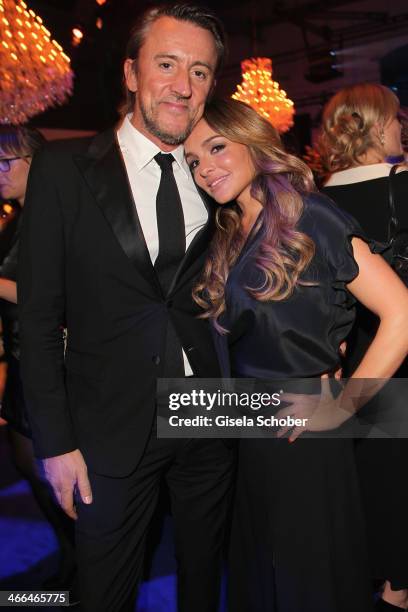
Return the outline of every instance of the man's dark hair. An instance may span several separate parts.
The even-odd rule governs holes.
[[[132,28],[126,48],[126,57],[135,61],[136,64],[140,50],[151,27],[155,21],[162,17],[170,17],[180,21],[188,22],[210,32],[213,36],[217,52],[217,62],[215,70],[215,75],[219,74],[223,66],[227,49],[225,32],[222,23],[210,9],[190,4],[178,3],[174,4],[162,5],[147,9],[138,19]],[[127,90],[126,85],[126,102],[123,109],[127,112],[133,111],[135,100],[135,93]]]

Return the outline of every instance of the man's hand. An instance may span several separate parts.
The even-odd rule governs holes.
[[[83,502],[87,504],[92,503],[92,492],[87,473],[87,468],[83,457],[78,448],[74,451],[61,455],[42,460],[46,476],[52,487],[58,502],[68,516],[77,520],[77,514],[74,502],[74,489],[77,488]]]

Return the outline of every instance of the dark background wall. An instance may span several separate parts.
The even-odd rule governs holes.
[[[240,62],[253,54],[272,57],[275,78],[295,102],[296,112],[295,126],[288,138],[290,142],[306,144],[311,140],[314,127],[318,124],[322,105],[333,92],[347,84],[363,80],[383,82],[397,91],[403,103],[408,104],[408,0],[269,0],[210,0],[205,4],[216,10],[226,27],[230,43],[230,55],[223,74],[218,83],[218,94],[230,96],[241,79]],[[46,25],[71,58],[75,77],[74,95],[65,106],[50,110],[34,118],[33,123],[39,127],[84,130],[99,130],[111,125],[117,120],[122,88],[122,65],[125,45],[131,24],[142,9],[154,3],[143,0],[108,0],[101,6],[94,0],[27,0],[30,7],[43,18]],[[71,30],[79,24],[86,34],[78,48],[71,45]],[[95,27],[98,16],[103,22],[102,30]]]

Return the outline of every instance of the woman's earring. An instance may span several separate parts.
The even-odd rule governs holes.
[[[382,127],[379,132],[379,138],[381,146],[384,146],[385,144],[385,135],[384,130]]]

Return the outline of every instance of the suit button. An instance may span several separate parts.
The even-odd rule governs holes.
[[[152,357],[152,360],[155,365],[159,365],[160,363],[160,356],[156,355]]]
[[[171,299],[170,299],[166,301],[166,305],[168,308],[172,308],[173,304],[173,300]]]

